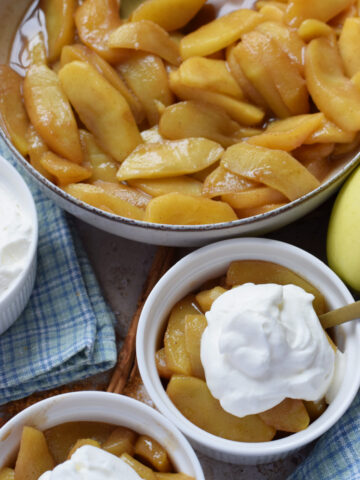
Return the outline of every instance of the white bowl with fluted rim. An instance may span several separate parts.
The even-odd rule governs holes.
[[[86,222],[104,231],[136,241],[159,245],[186,246],[197,246],[236,236],[253,235],[258,235],[278,229],[296,220],[310,212],[322,203],[339,188],[342,183],[360,161],[359,151],[355,151],[345,155],[343,160],[320,186],[313,191],[275,210],[262,214],[230,222],[202,225],[178,225],[156,224],[122,217],[96,208],[77,199],[52,183],[39,173],[16,149],[7,138],[0,126],[0,138],[5,142],[8,154],[17,159],[37,183],[44,193],[66,211]],[[37,4],[30,0],[0,0],[0,63],[7,63],[14,39],[18,42],[25,40],[15,35],[21,22],[29,22],[25,31],[30,37],[35,33],[38,23],[44,23],[42,15],[34,15],[34,10]],[[16,70],[21,72],[19,59],[14,58],[11,64]],[[26,52],[22,49],[22,56],[26,56]]]
[[[121,395],[105,392],[85,391],[64,394],[52,397],[41,401],[27,408],[4,425],[0,430],[0,469],[11,464],[15,460],[19,445],[23,426],[31,426],[43,430],[68,422],[86,421],[107,423],[116,426],[123,426],[131,429],[140,434],[147,434],[164,446],[176,470],[191,476],[198,480],[205,480],[200,463],[188,441],[172,423],[154,409],[134,399]]]
[[[335,333],[338,346],[345,352],[345,366],[342,382],[333,400],[324,413],[304,430],[281,439],[260,443],[237,442],[215,436],[194,425],[180,413],[167,395],[156,368],[155,353],[160,345],[169,313],[174,304],[189,293],[194,291],[206,281],[223,275],[232,261],[239,260],[258,260],[269,261],[287,267],[309,281],[323,293],[330,309],[338,308],[354,301],[353,297],[338,276],[321,261],[305,251],[291,245],[273,240],[254,238],[245,238],[219,242],[195,251],[182,259],[167,272],[157,284],[146,301],[140,319],[137,336],[137,357],[140,373],[146,389],[157,408],[177,426],[201,452],[219,460],[240,464],[261,464],[281,459],[305,446],[327,431],[344,413],[350,405],[360,387],[360,371],[358,367],[360,360],[360,321],[354,321],[336,328]]]
[[[36,274],[36,257],[38,234],[38,224],[36,208],[31,192],[21,176],[10,163],[0,156],[0,188],[9,194],[18,204],[21,209],[26,215],[32,226],[31,235],[28,248],[24,260],[23,269],[19,275],[12,281],[9,287],[4,293],[0,295],[0,334],[10,327],[16,320],[24,309],[29,299],[34,286]]]

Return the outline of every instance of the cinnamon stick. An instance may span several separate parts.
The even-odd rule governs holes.
[[[142,309],[147,298],[157,282],[170,267],[173,261],[175,250],[169,247],[159,247],[156,253],[146,281],[141,295],[138,304],[137,308],[130,324],[125,340],[119,353],[117,363],[107,389],[108,392],[118,393],[122,393],[134,364],[135,358],[136,332]]]

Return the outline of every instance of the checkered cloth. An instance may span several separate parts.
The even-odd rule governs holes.
[[[82,246],[64,212],[42,194],[29,176],[21,169],[21,174],[28,184],[36,201],[39,223],[38,267],[35,287],[29,303],[22,315],[0,338],[0,404],[27,396],[37,391],[45,390],[85,378],[111,368],[116,362],[116,350],[114,330],[114,317],[104,300],[98,284]],[[1,140],[0,145],[0,154],[9,159],[9,151]]]
[[[360,480],[360,392],[351,407],[332,429],[320,438],[317,442],[313,450],[306,460],[302,463],[288,479],[289,480]]]

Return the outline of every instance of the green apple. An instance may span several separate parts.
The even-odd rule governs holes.
[[[329,266],[351,287],[360,292],[360,166],[353,173],[343,186],[337,198],[333,208],[330,220],[327,237],[327,254]]]

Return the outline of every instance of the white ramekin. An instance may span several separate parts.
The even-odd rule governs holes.
[[[19,316],[25,307],[28,301],[34,286],[36,271],[36,256],[38,236],[38,224],[36,208],[32,195],[28,187],[20,175],[10,163],[0,156],[0,186],[9,191],[14,196],[32,224],[31,242],[27,254],[26,260],[24,264],[24,269],[12,284],[8,291],[0,300],[0,334],[10,327]]]
[[[341,326],[336,329],[337,344],[345,354],[346,365],[342,382],[334,399],[325,412],[305,430],[282,439],[261,443],[236,442],[217,437],[197,427],[184,417],[167,396],[156,369],[155,352],[159,347],[168,315],[173,305],[187,294],[202,285],[205,281],[223,275],[232,261],[248,259],[270,261],[287,267],[309,281],[323,293],[331,310],[354,301],[349,291],[339,278],[322,262],[308,253],[296,247],[278,241],[256,238],[245,238],[223,241],[200,249],[183,258],[165,274],[152,291],[146,302],[140,319],[137,336],[137,356],[139,368],[145,387],[158,409],[174,423],[190,440],[194,446],[204,453],[219,460],[240,464],[257,464],[271,462],[285,457],[317,438],[329,429],[343,414],[349,406],[357,393],[360,383],[360,348],[360,325],[358,321]]]
[[[25,425],[32,426],[44,430],[66,422],[87,421],[103,422],[118,426],[128,427],[141,434],[147,434],[156,440],[165,447],[175,468],[180,472],[193,476],[197,480],[205,480],[199,461],[188,441],[171,422],[155,410],[131,398],[112,393],[91,391],[85,391],[59,395],[39,402],[29,407],[17,415],[3,426],[0,430],[0,468],[10,464],[15,458],[19,446],[22,430]]]

